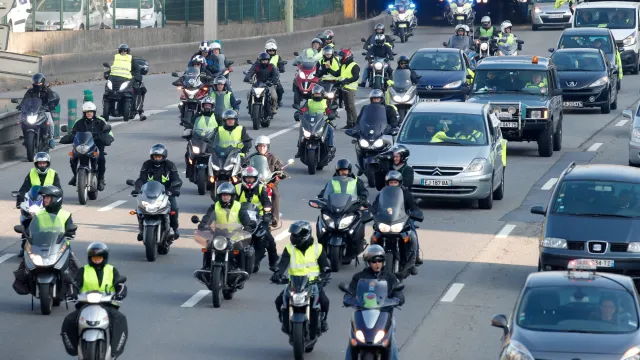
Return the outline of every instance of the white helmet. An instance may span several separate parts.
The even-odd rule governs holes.
[[[512,28],[513,26],[511,22],[507,20],[503,22],[502,23],[500,27],[501,27],[501,31],[504,33],[506,28]]]
[[[211,43],[210,50],[212,50],[216,49],[221,50],[221,45],[219,43],[215,42],[212,45]]]
[[[266,51],[271,50],[277,50],[277,44],[269,41],[265,45],[265,49]]]
[[[257,137],[255,141],[256,150],[257,150],[257,146],[262,144],[267,145],[267,149],[269,149],[270,145],[270,139],[269,137],[264,135],[261,135]]]
[[[491,18],[488,16],[483,16],[481,20],[481,24],[488,23],[489,23],[489,27],[491,24]]]
[[[201,52],[204,51],[209,51],[210,49],[209,45],[208,45],[207,41],[202,41],[201,43],[200,41],[199,49]]]
[[[463,28],[466,26],[462,24],[460,24],[456,26],[455,29],[455,33],[457,34],[459,30],[463,30],[467,31]]]
[[[82,106],[82,112],[84,113],[90,111],[96,112],[97,108],[95,104],[92,102],[84,102]]]
[[[470,28],[466,25],[462,25],[463,30],[464,29],[466,33],[469,33],[470,32]]]

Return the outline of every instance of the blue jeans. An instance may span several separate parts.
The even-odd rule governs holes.
[[[366,85],[368,80],[369,74],[369,67],[367,62],[366,66],[363,66],[362,74],[360,78],[360,81],[361,83]]]

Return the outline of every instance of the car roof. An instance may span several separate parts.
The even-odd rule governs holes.
[[[636,1],[586,1],[581,3],[576,7],[581,8],[622,8],[626,7],[629,8],[638,7],[640,4]]]
[[[488,107],[487,104],[472,103],[462,102],[448,102],[423,102],[416,104],[412,111],[413,112],[423,113],[434,112],[442,112],[458,114],[476,114],[480,115],[483,114],[483,108]]]
[[[606,288],[614,290],[622,290],[620,284],[624,285],[629,290],[633,290],[633,283],[632,279],[626,276],[610,273],[594,273],[592,278],[588,281],[585,278],[584,281],[572,279],[570,276],[570,272],[565,270],[566,271],[546,271],[533,273],[528,276],[525,285],[526,288],[530,288],[554,286],[565,286],[569,284],[574,284],[578,283],[582,286],[587,287],[591,287]]]
[[[640,185],[640,170],[633,167],[620,165],[608,164],[590,164],[588,165],[575,165],[566,172],[564,176],[564,180],[572,180],[613,181],[639,183]]]
[[[533,64],[532,62],[533,56],[495,56],[493,57],[487,57],[477,64],[476,69],[517,69],[524,70],[522,69],[537,70],[546,70],[549,66],[553,64],[547,57],[538,57],[538,64]]]
[[[422,48],[418,50],[413,54],[418,53],[454,53],[458,54],[462,51],[461,50],[456,48]]]
[[[569,28],[564,30],[561,36],[566,35],[600,35],[598,36],[605,35],[611,35],[609,28],[586,27],[581,27],[579,28]]]

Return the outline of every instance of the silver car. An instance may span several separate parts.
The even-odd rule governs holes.
[[[531,8],[532,30],[535,31],[542,27],[562,27],[566,28],[571,27],[572,12],[568,2],[565,2],[562,6],[557,9],[555,7],[556,0],[534,0]]]
[[[457,102],[440,102],[438,103],[419,103],[411,109],[402,125],[396,142],[405,146],[410,150],[409,164],[414,170],[414,179],[411,191],[414,197],[429,199],[477,200],[481,209],[492,209],[494,199],[501,200],[504,195],[504,177],[506,161],[506,143],[500,130],[500,122],[495,115],[489,112],[489,105]]]
[[[640,103],[632,110],[624,110],[622,113],[623,117],[630,120],[629,133],[630,138],[629,145],[629,158],[628,160],[629,166],[640,167]]]

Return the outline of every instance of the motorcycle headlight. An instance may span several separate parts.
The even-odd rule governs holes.
[[[265,90],[265,88],[261,88],[257,87],[253,89],[256,96],[257,97],[262,97],[263,93]]]
[[[481,43],[480,46],[480,50],[483,51],[487,51],[488,49],[488,44],[486,43]]]
[[[382,70],[383,66],[384,65],[380,62],[376,62],[374,65],[374,69],[377,70]]]
[[[122,91],[126,89],[129,84],[129,81],[125,81],[127,82],[123,82],[120,87],[119,90]]]
[[[86,298],[88,303],[98,303],[100,302],[102,298],[102,294],[100,293],[90,293],[89,295],[88,293]]]
[[[32,215],[34,215],[40,212],[43,208],[42,206],[38,205],[32,205],[28,208],[28,212]]]
[[[379,148],[383,146],[384,144],[384,143],[383,139],[379,138],[381,139],[377,139],[371,146],[373,148]]]
[[[355,333],[355,336],[358,341],[364,343],[366,342],[365,339],[363,332],[359,330],[358,329]]]
[[[215,250],[222,251],[226,250],[228,243],[226,238],[222,237],[215,237],[213,240],[213,246]]]
[[[158,210],[164,206],[167,199],[168,198],[164,195],[160,195],[156,200],[151,202],[145,201],[141,201],[141,204],[147,212],[154,212]]]
[[[609,81],[609,80],[608,76],[604,76],[590,84],[589,87],[596,87],[606,85]]]
[[[200,152],[200,148],[197,146],[192,146],[192,152],[195,154],[199,154]]]
[[[43,266],[43,260],[41,256],[37,254],[35,254],[29,253],[29,256],[34,265],[39,266]]]
[[[401,223],[398,223],[391,225],[390,230],[390,232],[396,233],[400,233],[404,227],[405,223],[403,222],[399,222]]]
[[[303,130],[303,135],[305,138],[309,138],[311,135],[312,134],[308,131],[304,129]]]
[[[106,84],[107,88],[111,90],[112,90],[112,83],[109,79]]]
[[[36,115],[27,115],[26,117],[27,123],[32,124],[36,123],[38,116]]]
[[[407,17],[407,14],[405,13],[400,13],[402,14],[398,14],[398,18],[400,21],[404,21]]]
[[[478,172],[484,169],[485,166],[487,162],[487,160],[483,158],[475,158],[470,164],[464,171],[465,172]]]
[[[189,99],[193,99],[195,95],[196,95],[199,90],[200,89],[193,90],[185,89],[184,91],[186,92],[187,96]]]
[[[445,85],[442,87],[448,89],[460,87],[463,81],[459,80],[458,81],[452,82]]]
[[[80,154],[87,154],[90,150],[90,146],[86,145],[79,145],[75,147],[77,153],[78,152]]]
[[[296,306],[300,306],[305,304],[307,300],[308,293],[309,292],[306,291],[299,293],[291,293],[291,300],[293,305]]]
[[[326,98],[329,99],[333,99],[335,95],[334,92],[327,92],[326,94]]]
[[[503,351],[500,358],[502,360],[512,359],[525,360],[535,360],[531,353],[530,353],[526,347],[519,342],[515,340],[510,340],[509,344]]]
[[[383,330],[379,330],[376,334],[375,338],[374,339],[373,343],[376,344],[380,342],[381,342],[385,335],[385,331]]]
[[[335,225],[333,219],[329,216],[325,214],[323,214],[322,217],[324,221],[327,225],[328,227],[333,228],[334,228]]]
[[[369,142],[364,139],[360,139],[359,142],[360,147],[364,148],[368,148],[369,146]]]
[[[299,70],[298,75],[301,79],[306,79],[305,74],[301,71],[300,72]]]
[[[338,228],[342,230],[342,229],[346,229],[349,225],[351,225],[355,217],[355,215],[351,215],[345,217],[340,220]]]

